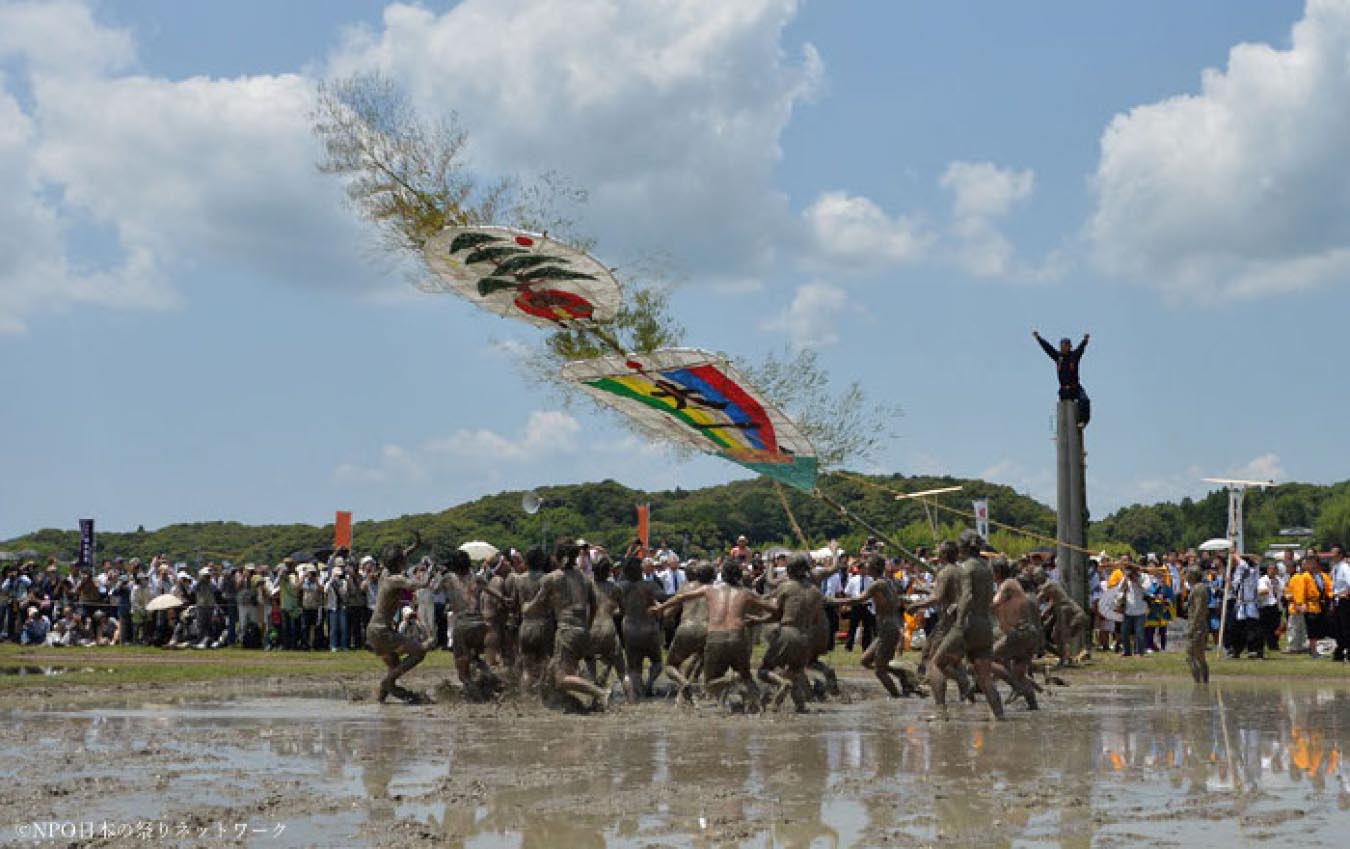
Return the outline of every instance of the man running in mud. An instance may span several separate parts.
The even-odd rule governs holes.
[[[930,667],[930,675],[938,718],[947,719],[945,699],[946,676],[965,658],[970,661],[978,687],[985,696],[993,717],[998,720],[1004,719],[1001,698],[993,683],[992,666],[993,624],[991,617],[991,605],[995,581],[988,565],[980,556],[982,541],[974,531],[966,530],[960,536],[957,555],[965,558],[959,566],[956,617],[950,630],[934,653]]]
[[[886,561],[880,554],[871,554],[867,562],[867,570],[873,581],[859,597],[828,599],[824,603],[835,607],[870,603],[875,607],[876,637],[863,654],[861,660],[862,666],[871,670],[892,698],[899,698],[910,695],[911,690],[903,675],[900,680],[907,685],[903,691],[897,686],[890,664],[900,650],[903,638],[902,619],[904,610],[900,592],[894,581],[886,576]]]
[[[1070,656],[1071,647],[1086,631],[1088,624],[1088,617],[1081,607],[1067,593],[1058,581],[1044,579],[1037,596],[1040,601],[1047,603],[1053,617],[1052,640],[1059,658],[1059,666],[1069,666],[1075,661]]]
[[[957,562],[957,546],[953,541],[942,541],[937,550],[938,570],[935,576],[928,600],[911,609],[915,612],[931,608],[938,610],[938,620],[929,634],[920,659],[919,673],[927,676],[932,685],[932,660],[939,646],[951,630],[954,623],[959,587],[959,566]],[[971,698],[971,686],[968,676],[959,665],[946,672],[956,678],[962,699]]]
[[[999,584],[992,602],[992,608],[999,624],[1001,635],[993,646],[994,672],[1025,698],[1029,710],[1038,710],[1035,686],[1028,676],[1031,662],[1041,647],[1043,636],[1039,608],[1035,600],[1028,596],[1006,557],[998,556],[992,562],[993,577]]]
[[[1193,566],[1186,571],[1186,580],[1189,587],[1187,603],[1188,628],[1187,635],[1188,646],[1187,661],[1195,684],[1209,684],[1209,669],[1206,656],[1209,634],[1208,630],[1210,587],[1201,570]]]
[[[644,580],[642,559],[631,555],[624,558],[623,579],[619,584],[622,613],[622,633],[629,686],[632,692],[631,698],[650,696],[652,686],[662,670],[661,650],[663,638],[660,622],[651,612],[651,608],[665,598],[660,582]],[[644,663],[648,666],[648,677],[644,685],[642,674]]]
[[[522,688],[527,690],[542,681],[545,668],[554,649],[555,623],[551,608],[546,605],[527,612],[527,605],[536,598],[544,578],[548,574],[549,558],[541,548],[535,546],[527,550],[525,556],[526,571],[514,573],[507,578],[507,597],[511,599],[513,610],[519,612],[520,622],[517,638]]]
[[[555,681],[559,688],[584,705],[587,696],[591,699],[593,707],[603,710],[608,706],[608,692],[579,675],[579,666],[588,656],[589,631],[596,611],[595,587],[575,568],[579,549],[575,543],[560,542],[555,550],[556,569],[541,580],[538,595],[526,605],[523,612],[527,617],[550,610],[556,625],[553,656]]]
[[[511,573],[511,559],[504,554],[499,556],[488,580],[488,586],[493,592],[484,594],[481,600],[483,617],[487,624],[484,657],[489,667],[495,671],[512,665],[515,656],[513,634],[509,626],[512,611],[509,600],[499,602],[498,597],[505,599],[508,594],[506,587],[506,579]]]
[[[405,548],[394,544],[387,545],[383,552],[383,570],[378,579],[378,588],[373,612],[366,630],[367,643],[375,654],[385,662],[387,671],[376,692],[376,699],[382,704],[390,694],[408,703],[422,703],[426,697],[397,685],[398,679],[422,662],[426,653],[425,647],[415,638],[399,634],[393,623],[394,614],[401,606],[403,591],[414,591],[426,586],[425,581],[417,581],[402,575],[408,557],[421,543],[420,535],[414,533],[414,542]]]
[[[772,704],[778,708],[790,692],[797,712],[806,712],[805,697],[807,682],[805,669],[812,660],[816,644],[815,626],[818,618],[823,618],[823,596],[810,579],[811,563],[806,555],[798,554],[790,558],[787,567],[788,580],[778,586],[773,596],[779,617],[779,626],[772,632],[758,672],[760,680],[774,685],[778,688]]]
[[[602,556],[592,564],[592,579],[597,601],[596,613],[590,629],[590,656],[587,662],[591,677],[600,687],[606,687],[610,673],[616,674],[620,679],[630,700],[635,700],[635,694],[627,691],[632,687],[626,676],[626,666],[614,619],[621,608],[621,593],[617,584],[611,577],[612,563],[607,556]],[[598,674],[598,664],[604,664],[605,670]]]
[[[704,668],[707,692],[718,698],[726,688],[738,681],[744,685],[748,694],[747,705],[754,709],[759,708],[759,691],[750,668],[752,646],[745,619],[747,613],[775,613],[777,606],[743,587],[743,568],[739,560],[729,558],[722,564],[722,585],[699,579],[700,585],[652,608],[653,614],[659,615],[669,609],[692,603],[703,602],[707,608],[707,630],[704,651]]]
[[[678,685],[677,698],[692,704],[691,683],[697,676],[696,672],[703,659],[707,632],[708,612],[706,600],[700,597],[679,608],[682,612],[667,654],[664,672]],[[692,568],[694,583],[685,583],[676,595],[695,592],[714,583],[716,575],[714,566],[706,561],[700,561]]]
[[[452,644],[457,674],[466,696],[472,700],[480,700],[488,696],[498,683],[484,662],[482,655],[486,647],[488,624],[483,614],[482,605],[485,597],[499,604],[506,605],[506,599],[490,588],[486,579],[472,574],[470,558],[467,553],[456,549],[450,557],[450,573],[443,585],[448,589],[450,606],[453,615]],[[473,675],[476,669],[480,676]]]

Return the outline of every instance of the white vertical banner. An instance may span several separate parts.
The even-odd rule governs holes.
[[[974,510],[976,525],[976,530],[982,539],[988,541],[989,537],[989,504],[987,499],[979,499],[972,502]]]

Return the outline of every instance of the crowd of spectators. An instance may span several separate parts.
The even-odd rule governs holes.
[[[289,557],[274,565],[209,562],[194,571],[165,557],[104,560],[97,568],[64,567],[51,558],[43,567],[32,561],[6,567],[0,580],[0,638],[28,645],[73,646],[137,645],[205,649],[234,645],[263,650],[338,652],[363,648],[364,632],[380,581],[378,561],[340,550],[322,561],[299,562]],[[1222,605],[1228,604],[1222,647],[1230,656],[1262,657],[1277,650],[1346,660],[1350,637],[1350,565],[1339,545],[1325,553],[1287,554],[1280,560],[1264,564],[1252,557],[1185,552],[1135,558],[1092,557],[1088,578],[1097,649],[1138,657],[1168,650],[1168,630],[1184,611],[1189,588],[1183,577],[1191,566],[1199,566],[1211,588],[1209,621],[1202,624],[1218,645]],[[413,567],[414,576],[431,575],[428,586],[405,599],[398,626],[440,647],[448,647],[447,588],[441,584],[439,567],[428,556]],[[830,598],[861,597],[873,580],[862,567],[868,555],[886,552],[874,538],[851,555],[835,542],[814,553],[823,594]],[[724,554],[744,562],[750,587],[767,593],[770,574],[784,566],[789,552],[778,547],[755,550],[743,535]],[[875,612],[862,604],[842,614],[828,607],[832,635],[846,651],[866,650],[875,632]],[[643,579],[658,582],[663,596],[674,595],[687,581],[684,558],[663,541],[643,559]],[[920,548],[918,561],[889,557],[887,573],[902,595],[921,598],[931,586],[933,563]],[[477,564],[486,578],[526,569],[522,553],[511,548]],[[934,624],[938,610],[905,616],[905,642],[917,646]],[[1032,554],[1019,564],[1053,582],[1061,578],[1053,557]],[[605,551],[578,539],[582,572]],[[1230,572],[1232,584],[1225,603],[1224,578]],[[1047,630],[1054,617],[1047,609]]]

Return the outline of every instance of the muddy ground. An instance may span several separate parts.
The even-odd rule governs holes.
[[[1200,689],[1181,681],[1110,683],[1085,679],[1055,690],[1037,714],[1014,710],[1005,724],[988,723],[983,705],[961,705],[946,724],[927,722],[928,702],[881,700],[869,678],[846,678],[850,702],[819,705],[811,715],[728,716],[709,706],[689,710],[666,702],[621,707],[604,716],[564,715],[527,701],[477,706],[456,701],[427,706],[377,705],[362,697],[376,678],[373,674],[322,683],[193,684],[65,689],[58,682],[3,695],[0,799],[2,845],[93,846],[686,847],[980,846],[1009,847],[1330,846],[1344,840],[1350,825],[1350,777],[1339,761],[1350,746],[1350,691],[1336,683],[1247,682]],[[86,831],[49,839],[33,830],[51,821]]]

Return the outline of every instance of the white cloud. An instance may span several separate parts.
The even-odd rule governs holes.
[[[1350,144],[1350,4],[1342,0],[1308,0],[1304,17],[1294,26],[1289,50],[1251,42],[1231,48],[1226,69],[1205,70],[1199,94],[1177,96],[1117,115],[1103,133],[1095,184],[1098,204],[1087,228],[1097,261],[1108,273],[1156,286],[1176,299],[1255,297],[1334,283],[1350,275],[1350,170],[1344,166]]]
[[[803,212],[803,218],[813,243],[812,259],[862,269],[897,265],[917,260],[922,257],[933,239],[918,221],[908,216],[891,216],[870,199],[837,191],[822,193],[814,203]]]
[[[982,277],[1046,277],[1046,272],[1020,267],[1014,245],[998,227],[998,220],[1007,216],[1015,205],[1030,197],[1034,188],[1034,173],[1030,170],[1016,170],[1000,167],[990,162],[953,161],[939,179],[939,184],[953,194],[953,216],[948,254],[951,261],[972,275]]]
[[[1007,485],[1019,492],[1029,495],[1054,508],[1056,497],[1056,489],[1052,474],[1048,470],[1030,471],[1021,462],[1006,458],[979,472],[977,478],[987,481]]]
[[[135,47],[129,32],[99,25],[86,5],[76,0],[36,0],[32,2],[14,2],[0,6],[0,56],[21,56],[40,71],[68,74],[117,70],[129,66],[135,60]]]
[[[0,330],[20,331],[31,314],[78,303],[131,308],[165,308],[179,302],[175,280],[200,267],[249,273],[288,283],[359,290],[374,286],[378,277],[362,258],[359,226],[344,207],[340,186],[314,169],[317,149],[308,122],[313,86],[306,78],[288,74],[219,79],[174,80],[116,73],[135,58],[128,35],[96,25],[84,5],[63,2],[0,7],[0,58],[16,59],[23,69],[31,106],[25,111],[11,92],[10,79],[0,91],[0,219],[4,250],[0,250]],[[93,257],[89,244],[112,243]],[[98,235],[73,238],[75,230]]]
[[[1274,453],[1267,453],[1229,470],[1228,475],[1235,479],[1258,481],[1271,481],[1280,482],[1287,479],[1287,474],[1278,455]]]
[[[337,483],[358,484],[418,483],[433,480],[445,480],[458,475],[475,474],[497,477],[504,467],[516,467],[543,459],[575,454],[579,449],[580,422],[571,415],[561,411],[532,411],[520,435],[512,437],[491,429],[461,429],[445,436],[433,437],[412,448],[392,444],[383,446],[373,463],[343,463],[334,470],[334,478]]]
[[[376,69],[405,84],[421,106],[441,112],[451,104],[470,133],[470,154],[475,165],[494,172],[530,174],[553,168],[589,191],[585,226],[600,237],[599,252],[669,250],[702,274],[736,277],[765,266],[790,224],[785,195],[773,187],[773,171],[781,155],[779,137],[795,106],[814,90],[823,72],[818,55],[808,44],[790,59],[780,45],[782,32],[797,10],[797,0],[668,0],[657,4],[604,0],[465,0],[442,14],[398,3],[385,9],[382,29],[356,31],[329,65],[335,75]]]
[[[1257,456],[1243,463],[1232,465],[1217,473],[1193,464],[1178,472],[1138,479],[1119,486],[1105,487],[1107,491],[1119,494],[1117,507],[1137,503],[1151,503],[1201,497],[1223,485],[1205,482],[1206,477],[1215,477],[1239,480],[1284,482],[1289,479],[1279,456],[1273,452]]]
[[[847,304],[847,293],[838,287],[816,282],[802,285],[798,288],[792,301],[781,311],[762,322],[762,328],[768,332],[786,335],[796,346],[819,348],[835,344],[840,340],[834,321]]]

